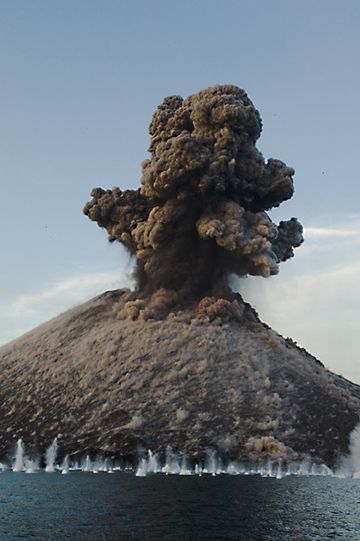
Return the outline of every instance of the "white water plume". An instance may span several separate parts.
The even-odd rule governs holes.
[[[226,470],[226,473],[230,475],[235,475],[244,474],[246,471],[246,467],[244,466],[240,463],[232,461],[232,462],[229,463]]]
[[[109,460],[100,456],[97,456],[94,461],[92,467],[92,469],[93,473],[102,472],[106,472],[108,471],[110,467]]]
[[[301,461],[286,461],[280,458],[272,460],[259,461],[251,465],[246,465],[240,462],[232,461],[225,467],[222,460],[213,450],[208,450],[204,464],[195,464],[194,468],[188,465],[186,455],[182,454],[181,464],[177,456],[170,446],[166,448],[165,463],[162,468],[157,458],[155,463],[154,459],[155,455],[149,451],[147,456],[140,459],[136,472],[136,476],[142,477],[152,473],[156,473],[160,471],[165,474],[190,475],[196,475],[201,476],[205,474],[214,476],[223,474],[234,475],[258,475],[262,477],[270,477],[278,479],[291,475],[302,476],[326,476],[335,475],[333,471],[324,464],[318,464],[313,462],[307,457]]]
[[[161,467],[159,463],[158,456],[155,452],[155,454],[150,450],[148,450],[148,461],[147,466],[149,474],[150,473],[157,473],[161,471]]]
[[[223,473],[224,470],[221,462],[222,461],[217,458],[216,451],[210,449],[206,451],[206,456],[205,465],[203,471],[204,473],[208,473],[213,475],[214,476],[217,474]]]
[[[360,478],[360,424],[358,424],[353,430],[350,434],[349,441],[349,454],[340,458],[339,464],[336,472],[338,476],[345,477],[349,477]]]
[[[46,451],[45,456],[46,465],[45,470],[47,472],[54,472],[55,470],[57,455],[58,447],[57,438],[55,438],[52,443],[48,448]]]
[[[100,473],[104,472],[113,473],[117,471],[130,472],[135,472],[138,477],[154,474],[199,475],[210,475],[214,476],[222,474],[235,475],[255,475],[280,479],[286,476],[330,476],[360,478],[360,424],[350,434],[349,454],[343,458],[337,468],[332,471],[328,466],[313,461],[309,456],[299,460],[275,459],[259,460],[251,464],[247,464],[237,461],[231,461],[225,464],[214,450],[208,450],[204,460],[192,465],[185,453],[175,453],[171,447],[167,446],[165,453],[165,462],[161,461],[159,455],[150,450],[140,458],[136,469],[128,465],[121,466],[119,462],[113,461],[100,455],[92,460],[89,455],[75,460],[66,455],[61,464],[57,464],[58,443],[56,437],[46,451],[45,460],[45,472],[52,472],[58,471],[66,475],[72,471],[79,471],[91,473]],[[30,459],[26,456],[24,442],[20,438],[16,444],[15,456],[11,466],[12,472],[19,472],[34,473],[41,470],[38,459]],[[6,463],[0,462],[0,472],[10,468]]]
[[[138,467],[136,471],[136,476],[139,477],[145,477],[147,474],[147,460],[144,458],[142,458],[139,463]]]
[[[67,454],[64,458],[60,468],[62,474],[68,474],[69,472],[69,458]]]
[[[35,473],[39,471],[40,469],[39,460],[37,459],[32,460],[25,457],[24,460],[24,468],[26,473],[29,474]]]
[[[136,471],[136,476],[141,477],[145,476],[149,474],[159,473],[161,471],[161,467],[158,459],[158,455],[150,450],[148,449],[147,458],[141,458],[138,467]]]
[[[349,447],[350,455],[350,465],[353,475],[357,477],[360,476],[360,424],[355,427],[355,428],[350,435],[350,443]]]
[[[15,472],[20,472],[25,471],[25,461],[24,463],[25,455],[25,450],[23,442],[21,438],[17,441],[16,447],[15,460],[12,467],[12,471]]]
[[[91,472],[93,468],[92,467],[92,462],[89,455],[86,455],[85,459],[86,460],[82,461],[80,469],[84,472]]]
[[[192,473],[191,467],[190,469],[187,462],[187,458],[185,454],[183,454],[180,467],[180,475],[192,475],[193,471]]]
[[[179,464],[177,456],[173,451],[170,445],[166,447],[165,461],[165,465],[163,466],[161,471],[166,474],[179,474],[181,470],[181,468]]]

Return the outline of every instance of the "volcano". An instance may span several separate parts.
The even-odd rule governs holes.
[[[5,456],[20,437],[26,443],[28,452],[37,455],[56,437],[61,454],[101,454],[133,461],[143,447],[162,453],[168,444],[196,460],[211,448],[225,459],[248,461],[283,458],[296,461],[308,457],[331,466],[348,450],[350,434],[360,419],[360,387],[328,371],[320,361],[261,322],[253,308],[229,288],[230,275],[268,277],[277,273],[280,267],[303,242],[303,228],[295,216],[276,225],[268,213],[294,195],[293,169],[278,159],[265,159],[256,146],[262,127],[261,117],[244,90],[232,85],[215,85],[186,98],[170,95],[157,107],[150,125],[150,158],[142,163],[141,188],[132,190],[94,188],[83,213],[108,233],[109,242],[121,242],[135,259],[135,289],[108,292],[68,311],[0,349],[0,452]]]
[[[208,449],[214,449],[224,458],[248,461],[275,457],[302,458],[307,455],[330,466],[348,449],[349,435],[360,419],[360,387],[326,369],[320,361],[261,322],[252,307],[236,299],[240,308],[235,316],[198,316],[185,311],[163,320],[120,320],[113,316],[126,292],[118,290],[107,292],[60,315],[0,349],[0,453],[5,458],[21,436],[29,453],[42,453],[55,436],[61,453],[70,455],[101,454],[135,461],[140,447],[162,452],[169,445],[195,459],[201,458]]]

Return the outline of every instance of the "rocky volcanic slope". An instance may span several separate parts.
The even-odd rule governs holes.
[[[55,318],[0,349],[0,456],[7,458],[19,436],[23,439],[30,453],[42,452],[55,436],[59,436],[60,453],[101,452],[109,456],[135,457],[139,446],[158,451],[171,444],[175,450],[186,450],[191,457],[201,456],[207,448],[217,449],[223,457],[247,459],[270,456],[301,456],[305,453],[332,466],[339,454],[346,452],[350,433],[359,420],[360,406],[360,387],[330,372],[316,359],[260,322],[251,307],[246,306],[242,322],[177,318],[160,321],[120,321],[113,316],[113,305],[122,295],[121,290],[104,294]]]

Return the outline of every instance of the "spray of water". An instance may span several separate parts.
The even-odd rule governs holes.
[[[180,468],[180,475],[190,475],[193,473],[191,469],[188,464],[187,457],[185,453],[183,453],[182,456]]]
[[[69,472],[69,459],[68,455],[66,455],[61,465],[61,473],[64,474],[68,474]]]
[[[350,434],[349,441],[349,451],[348,455],[340,458],[338,466],[336,471],[339,476],[343,477],[347,477],[360,478],[360,424],[358,424]]]
[[[32,460],[25,457],[24,461],[25,471],[26,473],[30,474],[38,472],[40,469],[39,460],[37,459]]]
[[[17,441],[16,447],[15,458],[12,468],[12,472],[20,472],[25,471],[25,450],[23,442],[21,438]]]
[[[150,450],[147,451],[147,458],[143,457],[140,459],[138,467],[136,471],[136,476],[141,477],[145,476],[148,474],[152,474],[161,472],[161,467],[159,462],[158,455]]]
[[[92,463],[88,454],[85,458],[85,459],[81,464],[81,470],[85,472],[90,472],[93,470],[92,465]]]
[[[350,464],[351,470],[354,476],[360,477],[360,424],[355,427],[355,428],[350,435],[350,443],[349,447],[350,455]]]
[[[162,472],[166,474],[166,475],[171,474],[179,474],[181,470],[178,460],[178,458],[176,454],[172,450],[171,446],[167,446],[166,450],[165,459],[165,464],[162,468]]]
[[[46,464],[45,471],[48,472],[54,472],[55,470],[57,456],[58,446],[57,438],[55,438],[52,443],[48,448],[46,451],[45,458]]]
[[[324,464],[316,463],[306,456],[303,460],[273,459],[260,460],[252,464],[247,464],[236,461],[232,461],[225,464],[214,450],[208,450],[204,461],[191,466],[185,453],[175,453],[171,447],[167,446],[165,453],[165,462],[161,461],[158,454],[148,450],[146,455],[140,457],[138,465],[135,470],[129,465],[121,467],[119,464],[99,455],[93,461],[88,454],[82,459],[75,460],[66,455],[60,466],[57,462],[58,443],[56,437],[45,453],[45,472],[53,472],[58,471],[65,475],[75,470],[90,473],[113,473],[117,471],[135,472],[137,477],[142,477],[153,474],[197,475],[201,476],[205,474],[214,476],[223,474],[234,475],[257,475],[279,479],[289,475],[304,476],[330,476],[354,478],[360,478],[360,424],[350,434],[349,454],[341,459],[337,467],[333,471]],[[30,460],[26,455],[24,443],[20,438],[16,445],[15,455],[11,468],[13,472],[35,473],[41,470],[38,459]],[[7,464],[0,462],[0,472],[9,469]]]

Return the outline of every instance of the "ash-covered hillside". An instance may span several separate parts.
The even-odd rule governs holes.
[[[120,320],[113,316],[126,293],[113,290],[61,315],[0,349],[0,458],[6,458],[20,436],[31,453],[42,453],[55,436],[59,436],[59,447],[62,454],[103,453],[110,456],[121,456],[136,460],[139,447],[163,451],[168,444],[194,458],[203,456],[207,448],[215,449],[225,458],[248,460],[270,457],[299,458],[307,454],[332,466],[339,455],[347,452],[349,435],[360,418],[360,387],[330,372],[317,360],[260,322],[251,307],[238,301],[240,317],[212,317],[186,312],[162,320]]]

